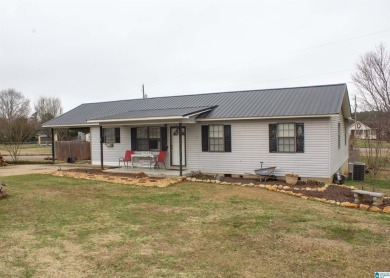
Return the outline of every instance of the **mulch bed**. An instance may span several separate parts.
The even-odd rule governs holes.
[[[291,185],[286,183],[284,180],[276,180],[260,181],[260,178],[251,178],[229,177],[224,177],[220,176],[220,181],[222,182],[235,183],[251,183],[255,184],[274,185],[290,186],[291,188]],[[298,181],[296,185],[292,186],[298,188],[304,188],[308,187],[312,188],[316,188],[324,186],[326,184],[313,180],[309,180],[307,181]],[[206,179],[213,180],[217,178],[214,176],[201,173],[194,173],[189,177],[204,180],[208,180]]]
[[[351,188],[334,185],[329,185],[326,190],[322,192],[318,191],[295,190],[291,190],[296,193],[301,193],[306,196],[308,197],[312,197],[323,198],[330,200],[334,200],[337,202],[348,202],[352,203],[354,202],[354,198],[353,193]],[[362,204],[368,205],[372,205],[372,200],[370,196],[364,195],[363,201]],[[378,207],[383,209],[385,206],[390,206],[390,199],[388,199],[384,198],[383,205],[377,206]]]

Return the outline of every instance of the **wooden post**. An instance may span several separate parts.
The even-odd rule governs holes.
[[[52,145],[52,164],[55,164],[55,153],[54,138],[54,128],[51,128],[51,135],[52,139],[51,137]]]
[[[102,171],[104,169],[103,162],[103,138],[104,140],[103,135],[103,129],[101,125],[100,128],[100,151],[101,167]]]
[[[182,146],[183,148],[182,143],[182,123],[179,123],[179,159],[180,163],[179,161],[180,171],[180,176],[182,176]]]

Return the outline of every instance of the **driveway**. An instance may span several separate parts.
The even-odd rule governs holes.
[[[28,165],[9,165],[2,167],[0,167],[0,177],[2,176],[6,176],[23,175],[28,174],[47,173],[51,173],[56,171],[61,167],[62,170],[66,170],[72,168],[79,168],[84,166],[76,165],[71,166],[57,165],[44,165],[34,164],[30,164]]]

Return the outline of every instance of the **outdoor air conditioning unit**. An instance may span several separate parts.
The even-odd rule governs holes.
[[[351,163],[349,163],[349,175],[350,179],[360,181],[364,181],[365,169],[365,163],[355,162]]]

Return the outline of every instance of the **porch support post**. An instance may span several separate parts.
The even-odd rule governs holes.
[[[51,128],[51,135],[52,151],[52,164],[55,164],[55,154],[54,139],[54,128]]]
[[[182,176],[182,146],[183,148],[182,143],[182,124],[180,121],[179,126],[179,162],[180,172],[180,176]]]
[[[104,169],[103,162],[103,130],[102,126],[98,126],[100,127],[100,153],[101,167],[102,171]]]

